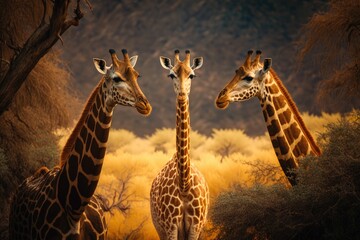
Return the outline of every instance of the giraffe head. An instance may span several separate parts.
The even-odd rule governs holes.
[[[186,49],[186,56],[184,61],[180,61],[179,56],[179,50],[175,50],[174,67],[171,63],[171,59],[166,57],[160,56],[160,62],[163,68],[167,69],[170,71],[168,76],[172,78],[174,85],[174,90],[178,97],[188,97],[190,92],[191,84],[191,80],[196,76],[194,71],[200,68],[203,64],[203,58],[201,57],[194,58],[191,67],[190,64],[190,51]]]
[[[106,66],[106,62],[104,59],[94,58],[93,61],[96,68],[100,73],[104,75],[104,80],[103,89],[105,96],[105,100],[107,109],[113,109],[116,104],[119,104],[125,106],[131,106],[136,108],[138,112],[144,115],[150,115],[152,108],[145,96],[138,85],[137,80],[140,76],[138,72],[134,68],[137,61],[138,56],[137,55],[130,58],[127,52],[127,50],[123,49],[122,53],[124,57],[124,60],[119,60],[114,49],[110,49],[109,52],[111,54],[112,62],[111,66]]]
[[[260,61],[261,50],[256,51],[256,55],[252,62],[251,60],[252,50],[249,50],[245,61],[242,66],[237,69],[235,75],[231,81],[227,84],[219,94],[216,100],[216,106],[221,109],[225,109],[230,104],[228,103],[233,102],[244,101],[256,96],[261,99],[264,99],[265,87],[266,79],[269,78],[269,71],[271,67],[271,59],[269,58],[265,59],[263,65]]]

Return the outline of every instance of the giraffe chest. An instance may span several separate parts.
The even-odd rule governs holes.
[[[181,193],[178,183],[179,179],[176,168],[176,162],[174,159],[167,163],[167,164],[158,175],[153,182],[150,195],[151,207],[151,211],[154,223],[157,228],[164,229],[170,229],[174,226],[184,226],[184,221],[187,226],[203,224],[205,222],[208,208],[209,198],[208,187],[201,173],[193,166],[191,166],[191,184],[187,194]]]

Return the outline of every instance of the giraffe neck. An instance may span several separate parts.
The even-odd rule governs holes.
[[[107,109],[105,103],[106,93],[105,95],[106,84],[103,78],[90,96],[87,102],[81,117],[69,138],[63,150],[61,157],[61,168],[57,185],[57,197],[60,203],[68,213],[71,221],[77,222],[94,193],[99,180],[106,148],[106,144],[111,124],[112,116],[112,110]]]
[[[176,146],[177,150],[176,154],[177,160],[177,168],[179,176],[179,185],[181,192],[188,192],[190,185],[190,159],[189,155],[190,147],[190,140],[189,136],[190,130],[190,121],[189,104],[189,100],[187,96],[178,96],[176,104],[177,104],[176,125]]]
[[[295,104],[286,89],[282,84],[275,72],[271,70],[270,78],[265,84],[265,95],[260,101],[263,113],[267,127],[272,143],[274,149],[281,166],[287,177],[292,185],[296,185],[296,176],[292,170],[298,167],[298,159],[303,156],[310,154],[320,155],[320,150],[305,125]]]

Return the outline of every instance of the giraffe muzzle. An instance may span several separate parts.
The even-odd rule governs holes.
[[[135,104],[135,107],[140,114],[147,116],[151,113],[152,109],[151,105],[150,104],[147,100],[142,98],[138,98]]]
[[[188,100],[188,98],[186,94],[187,93],[182,93],[182,92],[178,94],[177,97],[177,101],[184,102]]]
[[[222,109],[226,109],[228,107],[229,103],[229,101],[224,101],[222,102],[217,100],[216,103],[217,108]]]
[[[218,108],[220,109],[224,109],[228,107],[230,101],[229,100],[226,93],[227,92],[225,89],[220,92],[218,97],[217,98],[215,103]]]

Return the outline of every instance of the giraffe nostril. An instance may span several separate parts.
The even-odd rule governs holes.
[[[219,93],[219,97],[221,97],[225,95],[226,95],[227,91],[228,90],[224,89]]]
[[[145,105],[149,102],[147,100],[142,97],[138,97],[137,100],[138,102],[144,105]]]
[[[227,108],[227,107],[229,104],[229,100],[227,94],[227,89],[223,89],[219,94],[217,98],[215,103],[218,108],[223,109]]]
[[[135,106],[139,113],[146,115],[149,115],[152,109],[151,105],[149,104],[148,100],[140,96],[141,97],[138,97],[136,101]]]

